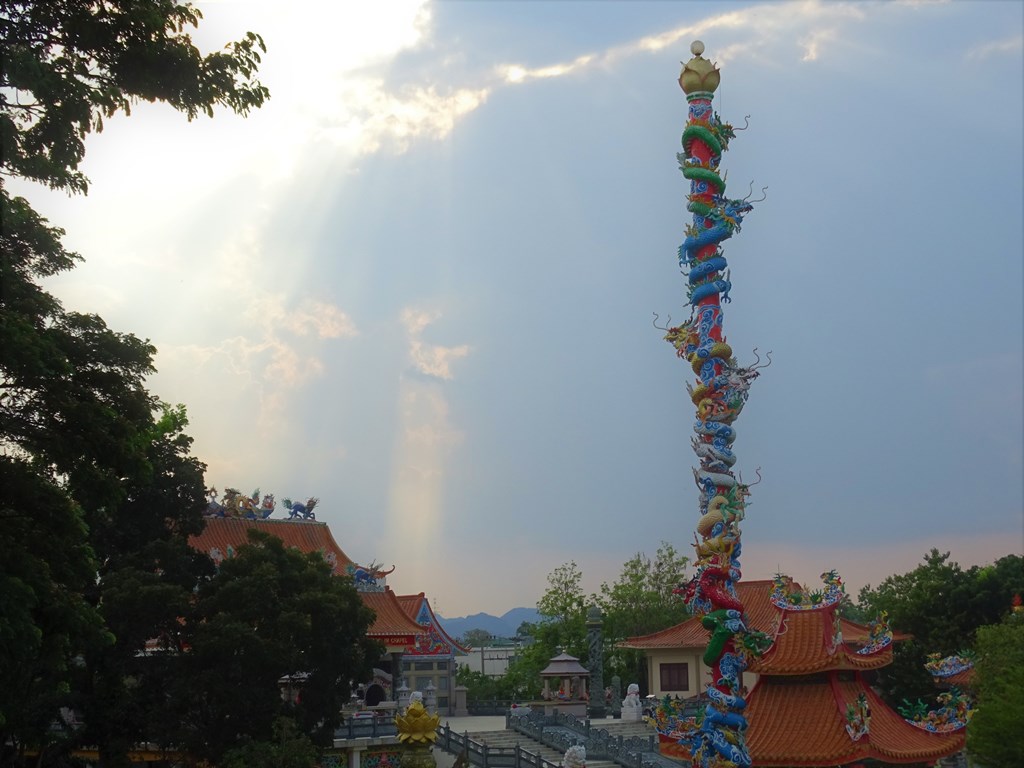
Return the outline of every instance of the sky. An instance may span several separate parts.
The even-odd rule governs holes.
[[[916,567],[934,546],[965,567],[1024,552],[1022,182],[1024,4],[1017,2],[423,2],[198,3],[205,17],[194,38],[207,51],[255,30],[268,45],[260,71],[272,99],[245,119],[223,110],[191,122],[165,105],[141,103],[87,140],[88,196],[71,197],[24,183],[11,185],[67,236],[85,264],[47,283],[69,309],[99,313],[112,328],[149,339],[158,348],[151,392],[187,407],[195,454],[208,465],[207,484],[320,501],[315,513],[356,562],[398,566],[387,582],[400,594],[423,592],[448,617],[534,606],[560,564],[577,562],[587,594],[614,580],[635,552],[653,555],[663,540],[689,556],[698,514],[690,440],[694,413],[684,385],[694,376],[655,326],[689,316],[676,250],[684,237],[687,184],[676,165],[687,104],[676,80],[695,38],[723,73],[714,107],[741,130],[723,159],[732,198],[768,192],[725,247],[733,285],[724,328],[741,364],[772,351],[737,426],[737,470],[755,487],[743,526],[743,577],[768,578],[780,570],[809,586],[827,569],[839,569],[850,593]]]

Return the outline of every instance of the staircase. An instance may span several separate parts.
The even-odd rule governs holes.
[[[562,764],[565,750],[576,743],[587,747],[586,768],[654,768],[665,764],[657,753],[657,744],[651,728],[642,722],[625,722],[614,720],[579,721],[574,718],[541,724],[540,718],[528,723],[515,717],[514,722],[517,727],[499,730],[480,731],[461,736],[444,727],[439,729],[436,747],[453,755],[465,753],[468,765],[483,768],[553,768]]]
[[[535,755],[548,764],[556,766],[561,765],[565,752],[547,745],[529,736],[512,730],[497,730],[475,733],[471,735],[472,741],[479,743],[485,748],[484,753],[493,750],[513,750],[517,747],[523,752]],[[588,757],[586,762],[587,768],[619,768],[616,763],[610,760],[595,760]]]

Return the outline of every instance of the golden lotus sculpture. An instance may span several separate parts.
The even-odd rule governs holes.
[[[714,64],[701,56],[704,51],[704,43],[698,40],[691,43],[691,52],[694,58],[684,64],[679,79],[679,84],[686,94],[701,92],[714,92],[720,83],[720,72]]]
[[[414,698],[410,703],[404,714],[396,715],[395,720],[398,731],[399,741],[404,744],[415,745],[426,745],[433,744],[437,737],[437,730],[440,720],[439,715],[430,715],[420,699]]]

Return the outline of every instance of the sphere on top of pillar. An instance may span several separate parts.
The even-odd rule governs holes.
[[[691,45],[692,59],[684,64],[679,79],[680,86],[688,96],[698,93],[713,93],[717,88],[720,82],[720,72],[714,64],[700,55],[704,52],[704,45],[702,41],[696,40]]]

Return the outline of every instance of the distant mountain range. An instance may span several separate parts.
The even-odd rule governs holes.
[[[522,607],[512,609],[499,617],[484,613],[479,613],[464,617],[458,617],[450,618],[439,615],[437,616],[446,632],[453,638],[458,638],[471,629],[480,629],[489,632],[493,637],[509,638],[514,637],[519,626],[524,622],[536,623],[540,621],[540,615],[535,609]]]

